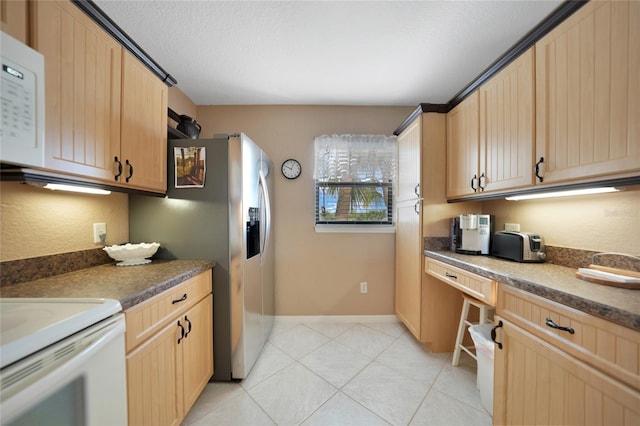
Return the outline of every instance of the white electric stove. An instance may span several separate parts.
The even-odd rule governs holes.
[[[116,300],[106,299],[54,299],[1,298],[0,306],[0,424],[25,424],[110,425],[127,423],[126,380],[126,369],[124,339],[125,325],[120,303]]]
[[[104,299],[33,298],[1,298],[0,303],[0,369],[39,350],[76,333],[117,313],[122,309],[118,300]]]

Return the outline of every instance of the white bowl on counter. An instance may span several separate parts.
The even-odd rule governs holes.
[[[117,266],[129,266],[146,264],[152,262],[148,258],[154,255],[160,246],[161,245],[155,242],[153,243],[143,243],[133,244],[129,243],[122,245],[113,245],[104,247],[103,250],[114,260],[118,261]]]

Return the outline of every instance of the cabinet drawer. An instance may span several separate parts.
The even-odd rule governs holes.
[[[498,297],[497,314],[564,351],[636,389],[640,389],[640,332],[619,325],[521,290],[499,283],[498,288]],[[570,327],[574,332],[556,329],[545,324],[548,317],[560,327]]]
[[[199,301],[212,292],[212,274],[210,269],[187,280],[182,283],[139,304],[125,311],[126,329],[126,352],[130,351],[153,335],[174,318],[194,305]]]
[[[490,279],[482,277],[472,273],[433,259],[427,258],[425,264],[425,272],[435,277],[473,297],[486,303],[491,306],[495,306],[496,299],[495,294],[496,282]]]

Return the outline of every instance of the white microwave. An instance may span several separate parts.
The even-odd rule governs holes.
[[[44,56],[4,32],[0,32],[0,46],[1,66],[0,77],[1,95],[0,118],[0,162],[23,166],[44,167],[44,140],[45,118],[44,89],[45,85]]]

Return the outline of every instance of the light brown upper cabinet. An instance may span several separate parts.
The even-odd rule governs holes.
[[[640,63],[640,1],[590,1],[543,38],[536,45],[536,162],[542,160],[539,173],[543,178],[543,184],[606,176],[628,174],[640,170]]]
[[[459,104],[447,114],[447,152],[446,193],[448,198],[452,198],[471,195],[478,191],[479,141],[479,95],[477,90]]]
[[[603,1],[595,0],[589,2],[537,42],[535,47],[526,52],[481,87],[448,114],[447,195],[449,199],[464,198],[488,192],[507,192],[542,184],[571,183],[637,176],[640,169],[640,75],[640,1]]]
[[[482,192],[505,190],[533,185],[534,117],[534,56],[533,47],[519,57],[485,84],[479,88],[480,106],[480,144],[478,190]]]
[[[533,49],[529,49],[456,107],[448,113],[447,190],[447,198],[462,197],[487,192],[513,189],[533,185],[532,161],[534,141],[534,104]]]
[[[168,89],[165,84],[70,1],[44,1],[30,3],[33,8],[34,48],[44,55],[46,76],[45,101],[46,126],[45,165],[47,169],[116,186],[162,193],[166,192],[166,125]]]
[[[0,0],[0,30],[25,44],[29,45],[29,2],[26,0]]]
[[[45,168],[114,183],[114,158],[119,155],[120,141],[121,67],[122,47],[69,1],[41,1],[30,3],[33,8],[34,48],[45,56],[45,139]]]
[[[123,51],[122,101],[121,132],[121,155],[120,159],[123,169],[123,175],[119,178],[126,184],[137,188],[159,192],[166,192],[167,136],[166,122],[167,122],[168,87],[139,61],[127,52]]]

